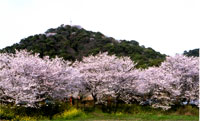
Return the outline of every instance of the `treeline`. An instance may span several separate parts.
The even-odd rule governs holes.
[[[16,48],[17,50],[24,49],[25,49],[34,53],[40,53],[40,57],[49,56],[51,57],[49,58],[54,58],[55,56],[62,57],[66,60],[74,61],[77,60],[82,60],[82,57],[87,56],[92,54],[95,55],[100,52],[108,52],[109,56],[114,54],[119,57],[124,56],[129,56],[133,61],[137,63],[136,67],[139,68],[146,68],[152,66],[159,66],[165,59],[166,55],[160,53],[151,48],[145,48],[144,46],[140,46],[138,42],[134,40],[129,41],[125,40],[116,40],[112,37],[108,37],[99,32],[96,32],[88,31],[78,26],[61,25],[57,28],[52,28],[46,31],[45,34],[40,34],[32,36],[30,36],[21,40],[20,42],[13,45],[0,50],[0,52],[5,52],[14,53]]]
[[[199,57],[199,48],[191,50],[187,51],[183,51],[185,52],[183,54],[187,56],[190,56]]]

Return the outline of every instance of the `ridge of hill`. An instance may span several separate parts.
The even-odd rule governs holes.
[[[83,56],[87,56],[91,54],[95,55],[96,54],[100,52],[106,52],[106,51],[110,54],[114,54],[118,56],[129,56],[133,61],[137,63],[136,67],[139,68],[146,68],[152,66],[159,66],[161,62],[165,60],[166,55],[160,53],[151,48],[146,48],[142,45],[141,47],[138,42],[134,40],[129,41],[125,40],[119,40],[119,41],[111,37],[108,37],[99,32],[96,32],[88,31],[77,25],[69,26],[71,25],[62,25],[56,28],[51,28],[47,30],[44,34],[37,34],[33,36],[30,36],[21,40],[20,42],[7,47],[1,50],[0,51],[1,52],[5,52],[14,53],[16,48],[16,50],[25,49],[34,53],[40,53],[40,57],[47,56],[51,57],[49,58],[54,58],[55,56],[62,57],[66,60],[74,61],[77,60],[81,60]]]

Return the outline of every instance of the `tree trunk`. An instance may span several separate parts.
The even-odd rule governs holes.
[[[116,113],[119,105],[119,96],[117,96],[116,101],[115,99],[116,103],[115,109],[114,113]]]
[[[94,111],[96,107],[95,103],[97,102],[97,97],[95,95],[91,95],[93,96],[93,107]]]

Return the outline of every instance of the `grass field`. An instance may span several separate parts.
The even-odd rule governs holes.
[[[49,120],[56,121],[199,121],[199,112],[197,107],[188,106],[180,107],[179,108],[175,110],[163,111],[159,109],[153,109],[149,107],[134,105],[121,105],[118,110],[114,113],[114,111],[108,112],[106,107],[106,111],[101,108],[103,107],[98,107],[98,106],[94,109],[93,107],[81,108],[71,107],[66,109],[65,107],[63,111],[56,113],[50,116],[49,115],[45,115],[41,112],[40,111],[32,110],[30,111],[23,108],[12,108],[4,106],[0,106],[0,121],[51,121]],[[46,114],[46,111],[42,111],[45,112]]]
[[[188,116],[177,116],[173,115],[175,116],[169,115],[170,116],[166,115],[151,115],[147,114],[143,115],[123,115],[119,116],[113,115],[104,116],[106,115],[98,116],[94,114],[93,117],[91,114],[90,116],[85,118],[71,119],[71,121],[75,120],[78,121],[98,121],[96,120],[101,121],[125,121],[123,120],[128,121],[199,121],[198,117]],[[60,119],[55,119],[56,121]]]
[[[103,111],[97,110],[94,112],[87,113],[81,114],[77,114],[80,115],[76,117],[76,116],[70,118],[64,119],[54,119],[55,121],[62,120],[72,120],[81,121],[199,121],[199,117],[197,116],[182,115],[170,114],[169,115],[165,114],[153,114],[149,113],[137,114],[126,114],[118,112],[115,114],[110,114],[101,112]]]

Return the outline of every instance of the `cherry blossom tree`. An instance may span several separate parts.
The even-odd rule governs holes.
[[[25,102],[27,106],[36,106],[37,103],[44,100],[48,98],[57,99],[62,99],[72,93],[80,90],[83,82],[81,75],[79,71],[69,66],[70,63],[60,58],[50,59],[47,57],[39,58],[39,54],[32,55],[28,52],[23,50],[24,51],[16,51],[16,54],[0,54],[1,59],[0,60],[0,79],[1,99],[4,99],[5,96],[10,98],[12,100],[3,100],[5,101],[9,101],[13,102],[17,104],[21,102]]]
[[[199,96],[199,66],[198,68],[199,62],[199,58],[195,57],[188,57],[181,55],[177,55],[174,57],[167,57],[160,67],[152,67],[142,71],[139,75],[138,82],[136,90],[141,94],[142,99],[140,102],[142,103],[147,100],[150,102],[153,107],[157,108],[161,108],[166,110],[170,108],[171,108],[172,105],[176,105],[181,103],[185,101],[189,102],[192,101],[198,101],[199,99],[198,94]]]
[[[88,93],[89,91],[93,97],[95,102],[100,103],[98,102],[104,103],[106,103],[105,102],[104,98],[108,96],[119,99],[122,95],[124,93],[123,89],[124,90],[126,82],[128,83],[126,77],[127,79],[126,73],[129,73],[129,71],[133,70],[135,65],[131,60],[129,57],[125,57],[119,58],[114,55],[109,56],[107,53],[100,53],[95,56],[84,57],[82,61],[81,62],[77,61],[73,64],[74,67],[80,70],[80,72],[84,74],[85,80],[86,82],[85,87]]]
[[[172,75],[169,74],[164,72],[163,70],[158,67],[153,67],[149,68],[140,72],[139,75],[137,86],[136,88],[136,92],[138,92],[139,96],[140,96],[139,101],[141,104],[145,104],[145,102],[149,102],[147,103],[153,106],[152,107],[165,109],[169,109],[171,104],[172,104],[171,99],[173,93],[170,87],[171,86],[170,84],[171,78],[173,81]]]
[[[174,57],[168,57],[165,62],[164,61],[160,67],[160,68],[165,71],[165,73],[171,74],[173,76],[173,80],[170,81],[170,83],[171,87],[174,92],[172,93],[179,92],[173,97],[177,97],[175,99],[177,103],[185,101],[190,102],[190,101],[199,100],[199,62],[199,58],[197,57],[189,57],[182,55],[177,55]]]

